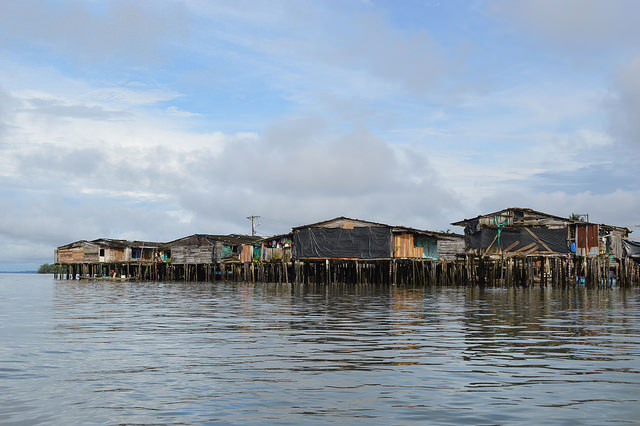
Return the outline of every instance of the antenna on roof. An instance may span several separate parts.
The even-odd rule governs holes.
[[[251,228],[252,232],[251,235],[254,236],[256,235],[256,225],[254,220],[260,218],[260,216],[252,215],[245,218],[251,220]]]

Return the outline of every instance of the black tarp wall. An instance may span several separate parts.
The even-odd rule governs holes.
[[[546,250],[537,239],[543,242],[550,250],[556,253],[569,253],[570,249],[567,243],[567,228],[554,229],[530,227],[526,228],[533,233],[537,238],[532,235],[524,228],[509,228],[501,230],[499,241],[497,237],[498,229],[494,228],[479,228],[474,224],[465,228],[465,238],[469,248],[476,249],[487,249],[493,241],[490,252],[497,251],[499,248],[504,249],[511,247],[510,251],[514,251],[536,242],[540,250]]]
[[[384,227],[357,227],[352,229],[332,228],[305,228],[293,231],[293,257],[298,258],[306,258],[310,257],[323,258],[347,258],[370,259],[390,258],[392,253],[391,248],[391,229]]]

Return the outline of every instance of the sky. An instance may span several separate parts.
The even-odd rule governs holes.
[[[449,223],[510,207],[526,207],[567,218],[571,213],[589,214],[589,221],[627,227],[640,234],[640,25],[639,0],[289,0],[147,0],[21,0],[0,0],[0,271],[26,270],[52,261],[55,247],[82,239],[115,238],[166,242],[196,233],[223,234],[251,232],[250,215],[259,215],[257,233],[265,236],[289,232],[292,227],[343,216],[428,230],[463,232]]]

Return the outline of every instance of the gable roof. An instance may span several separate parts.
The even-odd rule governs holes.
[[[452,239],[459,238],[463,238],[464,235],[424,230],[403,226],[397,226],[351,218],[343,216],[307,225],[300,226],[292,228],[293,231],[305,228],[320,227],[326,225],[348,221],[353,223],[355,227],[362,226],[385,227],[390,229],[392,233],[410,233],[431,236],[437,238],[447,238]]]
[[[323,225],[327,225],[336,222],[347,221],[355,223],[354,224],[358,224],[366,226],[391,227],[390,225],[368,221],[341,216],[331,219],[327,220],[306,225],[302,225],[297,227],[292,228],[293,231],[298,230],[304,228],[315,227],[319,227]]]
[[[72,242],[65,245],[59,246],[58,245],[57,249],[64,249],[62,250],[80,247],[85,246],[83,245],[90,242],[87,240],[77,240],[79,241]]]
[[[504,214],[511,211],[516,211],[526,213],[560,221],[566,222],[567,225],[572,224],[587,223],[578,220],[574,220],[569,218],[557,216],[527,208],[515,207],[505,209],[490,213],[479,215],[474,218],[466,219],[456,222],[452,222],[451,225],[460,226],[466,226],[471,221],[500,214]],[[614,229],[627,234],[627,235],[632,232],[629,228],[603,224],[599,224],[599,226],[610,229]]]
[[[147,248],[158,248],[166,245],[167,244],[158,242],[138,241],[134,241],[118,239],[100,238],[90,242],[92,243],[111,247],[124,248],[128,247]]]
[[[165,244],[172,245],[178,245],[181,243],[185,245],[200,245],[204,243],[213,245],[217,242],[221,242],[234,245],[251,244],[260,240],[264,237],[235,234],[223,235],[203,234],[194,234],[189,236],[183,237]]]
[[[93,240],[81,240],[57,247],[62,250],[81,247],[86,245],[90,245],[104,247],[124,249],[128,247],[141,248],[159,248],[165,246],[167,244],[155,242],[133,241],[117,239],[101,238]]]
[[[466,219],[459,221],[450,223],[451,225],[458,226],[465,226],[470,221],[478,219],[485,217],[497,215],[506,213],[510,211],[517,211],[546,217],[562,221],[573,222],[568,218],[561,217],[538,211],[528,208],[514,207],[510,207],[495,212],[479,215],[474,218]]]

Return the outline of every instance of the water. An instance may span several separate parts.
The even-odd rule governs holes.
[[[0,274],[0,424],[120,424],[124,423],[199,424],[205,423],[240,424],[360,423],[367,424],[573,424],[640,423],[640,290],[559,289],[397,288],[362,286],[303,286],[225,283],[114,283],[98,281],[57,281],[42,275]]]

